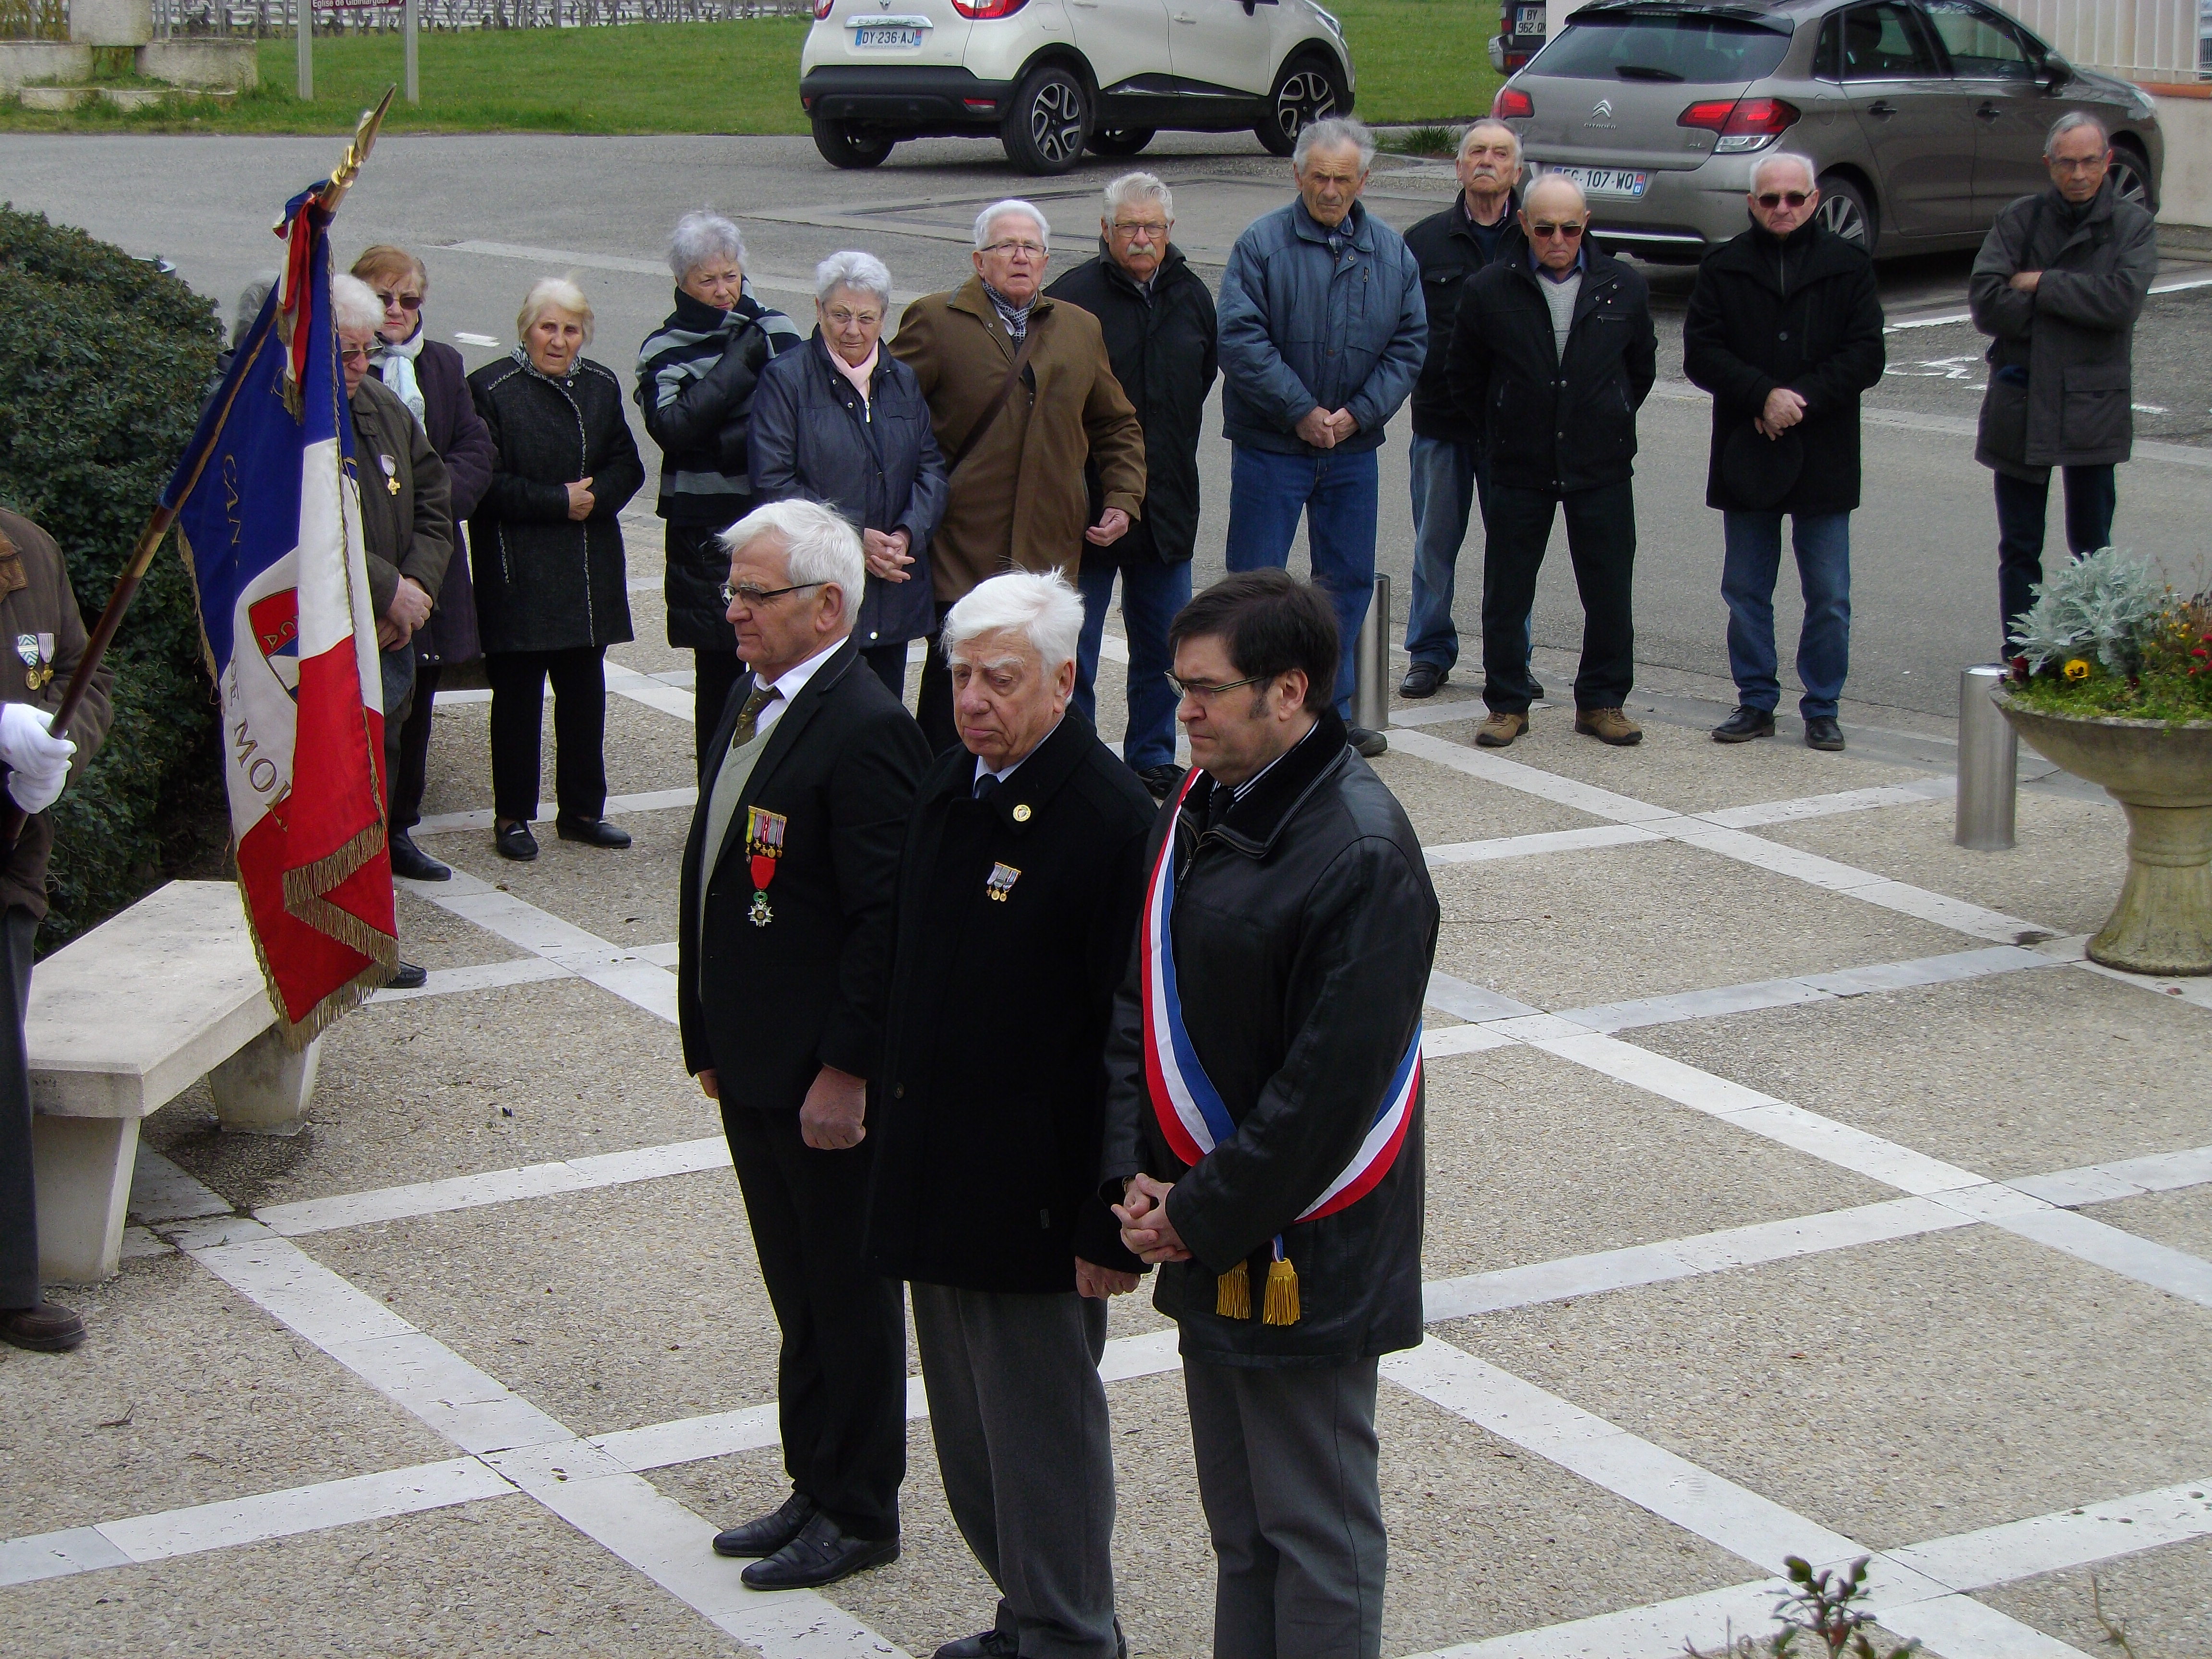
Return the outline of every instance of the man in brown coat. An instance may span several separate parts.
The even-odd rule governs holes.
[[[47,908],[45,875],[54,833],[45,811],[99,746],[111,723],[110,670],[99,669],[64,734],[52,732],[51,717],[82,656],[88,638],[58,548],[46,532],[28,520],[0,508],[0,641],[13,647],[0,673],[0,768],[8,796],[28,815],[14,848],[0,854],[0,1339],[27,1350],[63,1351],[82,1344],[86,1328],[74,1310],[44,1302],[40,1281],[32,1156],[33,1116],[24,1031],[36,930]]]
[[[948,506],[929,550],[939,619],[980,582],[1004,570],[1060,571],[1074,582],[1085,547],[1112,545],[1141,512],[1146,486],[1145,435],[1135,412],[1113,374],[1098,323],[1090,313],[1040,294],[1048,255],[1048,225],[1034,205],[1011,198],[986,208],[974,222],[974,277],[955,291],[923,296],[906,308],[890,349],[913,369],[930,404],[935,435],[951,470]],[[933,633],[923,678],[918,718],[934,750],[957,743],[950,679]],[[1097,523],[1090,525],[1086,464],[1099,479],[1103,504]],[[1027,358],[1011,388],[1008,374],[1026,346]]]

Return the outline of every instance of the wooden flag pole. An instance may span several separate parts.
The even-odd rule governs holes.
[[[157,505],[138,536],[56,709],[50,727],[55,733],[65,736],[68,725],[78,709],[127,611],[175,518],[175,507]],[[325,212],[334,211],[374,147],[377,132],[398,89],[389,88],[375,109],[364,113],[340,164],[315,200]],[[28,816],[9,793],[0,798],[0,842],[12,850],[17,844]],[[204,453],[196,458],[194,470],[205,460]]]

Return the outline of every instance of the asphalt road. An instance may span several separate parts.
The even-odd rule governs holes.
[[[979,206],[1006,193],[1034,196],[1059,224],[1065,261],[1089,256],[1097,188],[1120,168],[1094,162],[1061,180],[1026,180],[1007,170],[994,143],[945,140],[903,146],[878,171],[842,174],[823,165],[805,139],[483,137],[387,138],[344,206],[336,232],[342,261],[370,241],[398,241],[422,253],[432,274],[428,325],[459,344],[472,366],[507,348],[521,293],[537,275],[568,271],[584,283],[599,312],[593,356],[628,375],[636,344],[668,309],[669,279],[658,258],[669,227],[683,210],[708,203],[739,219],[762,296],[806,318],[811,264],[840,247],[865,246],[886,259],[902,295],[950,286],[967,274],[968,223]],[[1891,373],[1867,402],[1865,502],[1855,520],[1854,652],[1846,721],[1954,714],[1958,668],[1993,656],[1998,641],[1990,475],[1972,462],[1971,429],[1983,381],[1979,337],[1961,319],[1967,256],[1953,254],[1884,266]],[[286,198],[329,169],[341,147],[332,139],[0,136],[0,198],[176,264],[188,282],[225,303],[277,253],[269,228]],[[1654,270],[1662,379],[1640,422],[1638,659],[1725,696],[1718,516],[1703,506],[1709,415],[1705,398],[1680,379],[1680,317],[1690,272]],[[2184,287],[2154,298],[2137,337],[2138,456],[2123,472],[2117,542],[2158,560],[2172,580],[2195,590],[2212,584],[2202,534],[2212,498],[2212,287]],[[1289,170],[1246,137],[1163,136],[1144,160],[1178,190],[1178,241],[1210,277],[1248,220],[1287,198]],[[1402,412],[1384,448],[1380,556],[1402,628],[1412,557]],[[1370,188],[1375,210],[1401,228],[1449,199],[1449,168],[1383,158]],[[1581,621],[1560,537],[1540,589],[1535,629],[1540,646],[1572,648]],[[1203,453],[1206,498],[1197,577],[1218,574],[1226,523],[1228,449],[1210,435]],[[1474,659],[1480,532],[1470,537],[1458,610],[1468,658]],[[2161,283],[2212,281],[2212,265],[2171,259]],[[1794,616],[1795,584],[1785,576],[1780,614]]]

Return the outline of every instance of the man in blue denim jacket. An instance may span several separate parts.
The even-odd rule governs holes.
[[[1355,642],[1372,596],[1377,511],[1377,450],[1387,422],[1412,392],[1425,356],[1428,330],[1419,264],[1401,237],[1358,204],[1376,148],[1365,127],[1347,118],[1316,121],[1299,133],[1292,160],[1300,199],[1253,222],[1238,239],[1224,273],[1218,303],[1225,434],[1234,447],[1227,564],[1231,572],[1285,565],[1302,513],[1306,516],[1313,581],[1328,594],[1340,627],[1341,656],[1335,689],[1338,714],[1349,719]],[[1349,738],[1364,757],[1385,751],[1383,734],[1353,726]]]

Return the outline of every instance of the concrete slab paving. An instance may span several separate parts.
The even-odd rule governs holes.
[[[515,959],[527,953],[489,932],[451,914],[403,886],[395,889],[402,958],[431,969],[462,967]],[[434,856],[445,849],[430,843]]]
[[[2083,1207],[2083,1212],[2100,1221],[2193,1255],[2212,1258],[2212,1189],[2198,1188],[2178,1192],[2154,1194]]]
[[[281,1654],[287,1659],[434,1659],[435,1656],[591,1656],[620,1659],[647,1653],[678,1659],[733,1659],[744,1650],[712,1626],[527,1498],[520,1496],[367,1523],[259,1545],[22,1586],[8,1591],[13,1634],[0,1638],[0,1653],[131,1659],[150,1654]]]
[[[1824,819],[1759,827],[1755,834],[1847,864],[2032,920],[2063,938],[2100,929],[2116,901],[2126,871],[2126,825],[2118,806],[2023,791],[2016,804],[2017,847],[2008,853],[1971,852],[1954,843],[1954,811],[1949,800],[1889,807]]]
[[[1974,1598],[2087,1653],[2118,1652],[2136,1659],[2182,1659],[2212,1652],[2212,1540],[2196,1540],[1982,1592]],[[2125,1638],[2125,1648],[2113,1639],[2116,1633]]]
[[[1404,807],[1425,847],[1592,827],[1605,821],[1594,816],[1480,781],[1455,777],[1416,757],[1393,751],[1370,763]]]
[[[1984,1227],[1456,1322],[1438,1331],[1472,1352],[1874,1548],[1955,1533],[2163,1485],[2212,1465],[2212,1420],[2190,1405],[2212,1396],[2212,1314],[1996,1231]]]
[[[1425,1068],[1428,1224],[1424,1243],[1424,1277],[1433,1279],[1675,1238],[1723,1228],[1884,1200],[1893,1191],[1530,1048],[1516,1047],[1437,1060]],[[1532,1133],[1532,1115],[1539,1113],[1542,1128]]]
[[[541,856],[528,864],[504,860],[492,848],[489,836],[468,831],[439,837],[438,854],[454,866],[614,945],[637,947],[676,940],[682,854],[691,821],[690,808],[611,814],[634,837],[632,848],[611,850],[559,840],[550,823],[537,827]]]
[[[307,1129],[292,1139],[222,1134],[210,1104],[196,1112],[204,1085],[144,1122],[144,1139],[241,1208],[697,1138],[718,1131],[719,1120],[686,1074],[665,1023],[580,981],[568,980],[365,1006],[328,1033]],[[576,1046],[586,1035],[593,1064],[579,1067]]]
[[[1627,1033],[1628,1041],[1999,1179],[2212,1144],[2212,1092],[2203,1086],[2203,1057],[2212,1039],[2212,1012],[2072,968],[2058,967],[1799,1008],[1782,1008]]]
[[[1641,843],[1525,860],[1441,867],[1431,872],[1443,917],[1436,968],[1541,1008],[1553,1010],[1865,963],[1905,959],[1962,949],[1960,933],[1698,849],[1669,842]]]
[[[356,1377],[234,1295],[186,1258],[175,1255],[127,1261],[116,1279],[57,1297],[79,1309],[100,1339],[65,1356],[0,1349],[0,1536],[20,1536],[368,1473],[450,1455],[450,1447]]]

